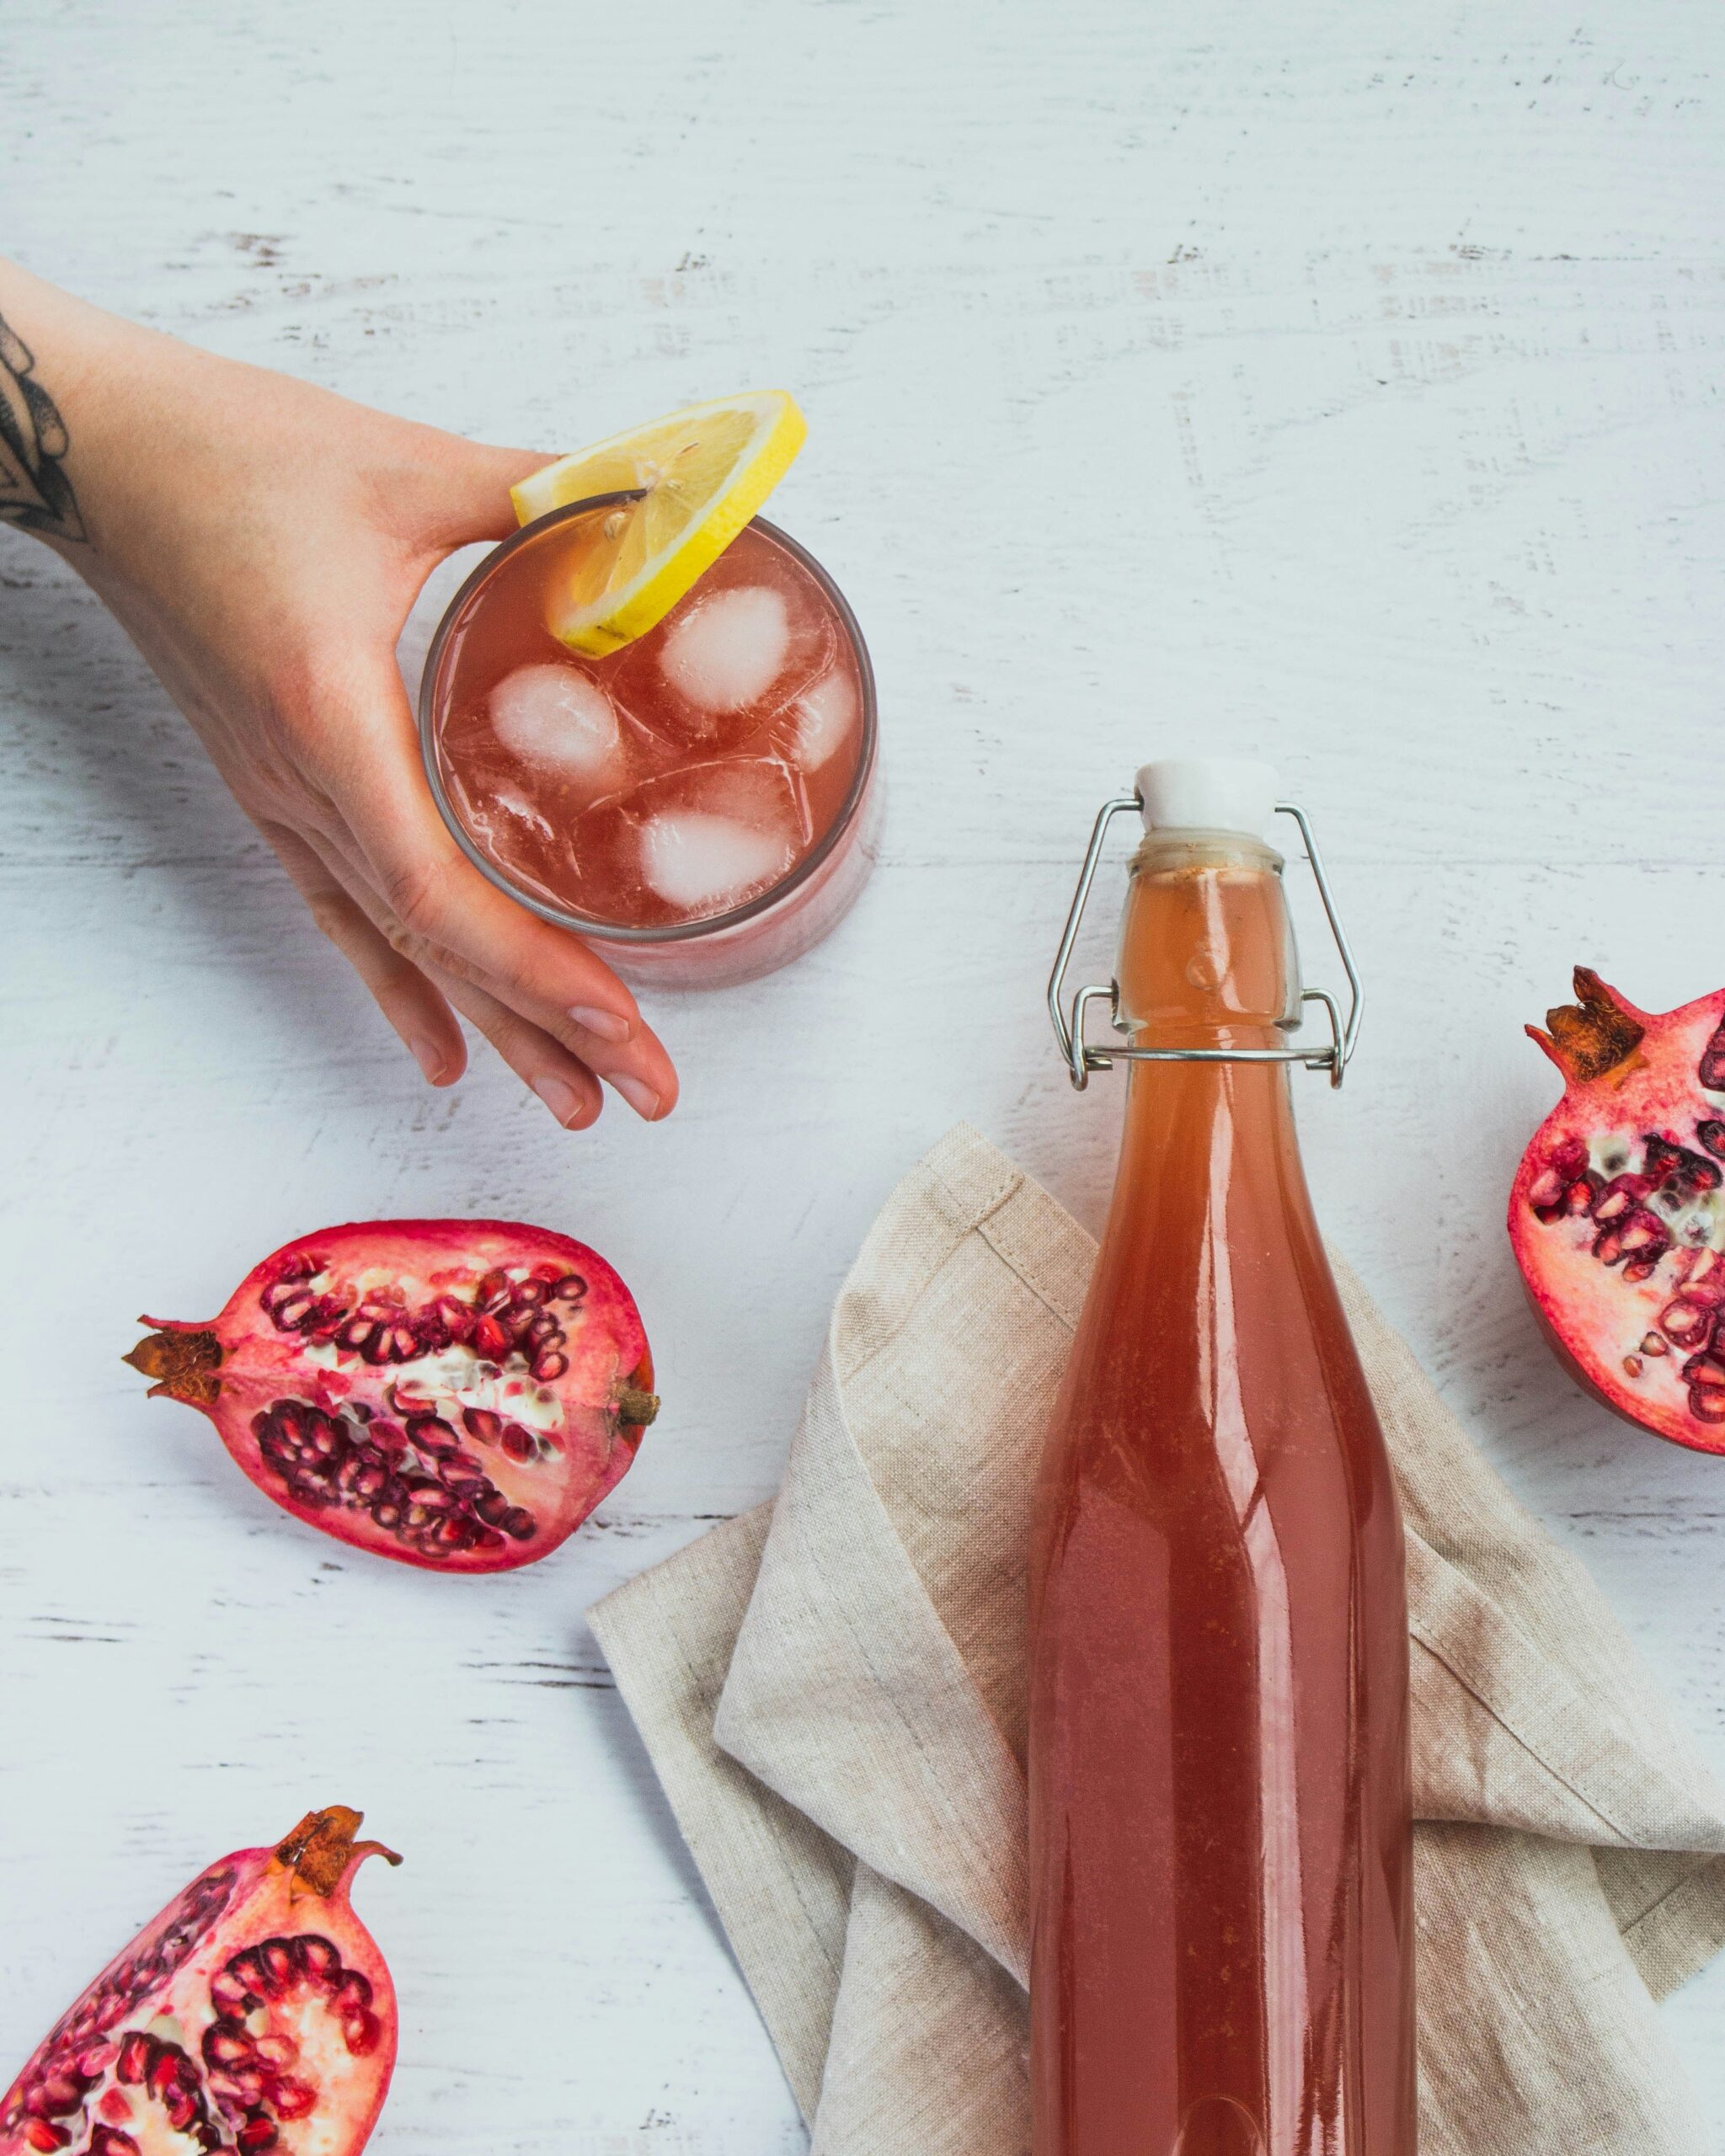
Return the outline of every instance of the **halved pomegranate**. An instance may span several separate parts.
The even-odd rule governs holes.
[[[1620,1416],[1658,1435],[1701,1450],[1725,1453],[1725,990],[1662,1015],[1641,1012],[1584,968],[1573,974],[1578,1002],[1548,1012],[1549,1032],[1527,1027],[1565,1075],[1566,1095],[1530,1141],[1512,1187],[1508,1225],[1533,1309],[1558,1353],[1584,1387]]]
[[[164,1394],[201,1408],[249,1479],[289,1512],[346,1542],[403,1561],[448,1572],[486,1572],[525,1565],[557,1548],[623,1476],[658,1408],[646,1339],[634,1300],[616,1272],[590,1248],[552,1231],[513,1223],[443,1220],[360,1223],[323,1230],[273,1253],[247,1276],[218,1317],[205,1325],[144,1318],[158,1328],[126,1358]]]
[[[98,1977],[44,2038],[0,2104],[0,2156],[45,2156],[75,2148],[76,2156],[183,2156],[192,2150],[243,2152],[243,2156],[354,2156],[371,2134],[388,2086],[397,2048],[397,2002],[382,1953],[348,1903],[352,1871],[370,1854],[400,1860],[377,1843],[354,1841],[361,1814],[339,1806],[310,1814],[276,1847],[239,1850],[205,1870]]]

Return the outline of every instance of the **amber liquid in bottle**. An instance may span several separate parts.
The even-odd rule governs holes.
[[[1034,2156],[1413,2156],[1416,2146],[1407,1635],[1402,1529],[1385,1445],[1313,1218],[1295,1140],[1286,1064],[1134,1062],[1113,1204],[1041,1469],[1031,1567],[1032,2063]],[[1258,1048],[1284,1046],[1299,991],[1277,856],[1248,836],[1152,831],[1135,862],[1119,965],[1122,1017],[1142,1046]]]

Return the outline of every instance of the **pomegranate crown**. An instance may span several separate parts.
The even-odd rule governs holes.
[[[1568,1081],[1586,1081],[1602,1077],[1626,1064],[1637,1050],[1647,1030],[1642,1016],[1589,969],[1578,966],[1572,975],[1578,1003],[1551,1008],[1546,1013],[1547,1031],[1530,1024],[1525,1028],[1529,1037],[1537,1042]]]
[[[311,1892],[326,1899],[339,1888],[353,1866],[370,1854],[382,1855],[391,1865],[399,1865],[402,1858],[377,1841],[356,1842],[355,1837],[364,1815],[350,1807],[337,1806],[307,1813],[273,1851],[272,1863],[292,1872],[291,1896]]]

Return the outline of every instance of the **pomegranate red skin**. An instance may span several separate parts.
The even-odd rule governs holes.
[[[1642,1011],[1583,968],[1574,976],[1578,1004],[1548,1013],[1550,1033],[1528,1028],[1566,1077],[1566,1094],[1530,1140],[1511,1188],[1508,1226],[1525,1290],[1546,1339],[1578,1384],[1615,1414],[1653,1433],[1701,1452],[1725,1453],[1725,990],[1662,1015]]]
[[[339,1806],[308,1815],[280,1844],[238,1851],[207,1867],[104,1968],[54,2025],[0,2101],[0,2156],[167,2156],[167,2152],[235,2150],[245,2156],[355,2156],[371,2134],[387,2093],[396,2056],[398,2010],[383,1956],[348,1902],[353,1871],[370,1854],[400,1860],[377,1843],[354,1841],[361,1815]]]
[[[561,1545],[625,1474],[657,1409],[646,1337],[633,1297],[614,1269],[590,1247],[548,1230],[495,1220],[407,1220],[346,1224],[297,1239],[253,1267],[216,1319],[202,1323],[143,1319],[159,1329],[125,1358],[159,1382],[152,1389],[200,1408],[247,1476],[285,1510],[338,1539],[391,1559],[446,1572],[488,1573],[531,1563]]]

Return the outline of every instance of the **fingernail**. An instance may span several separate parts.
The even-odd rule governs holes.
[[[632,1037],[633,1027],[628,1019],[614,1012],[596,1007],[576,1006],[570,1008],[568,1014],[576,1025],[607,1041],[622,1042]]]
[[[427,1037],[412,1037],[407,1043],[419,1064],[426,1080],[435,1085],[440,1081],[447,1067],[447,1058],[442,1050]]]
[[[611,1076],[610,1081],[617,1091],[641,1117],[650,1121],[656,1116],[660,1105],[660,1094],[638,1078],[627,1074]]]
[[[551,1075],[545,1075],[532,1081],[532,1088],[559,1123],[566,1126],[582,1111],[583,1101],[574,1089],[561,1079]]]

